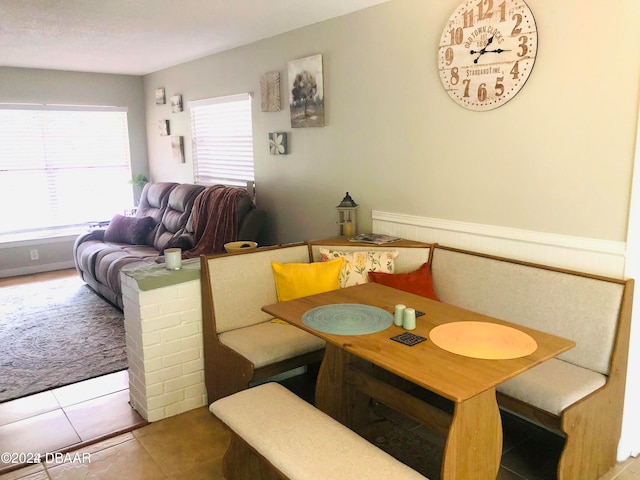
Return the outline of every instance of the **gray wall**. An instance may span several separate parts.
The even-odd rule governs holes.
[[[134,174],[139,172],[148,173],[145,115],[142,78],[138,76],[112,75],[0,67],[0,103],[25,103],[123,106],[128,108],[128,116],[132,170]],[[73,266],[71,250],[75,236],[50,240],[0,243],[0,277],[55,269]],[[24,198],[16,199],[16,205],[7,207],[19,208],[20,203],[29,201],[28,189],[26,186]],[[30,255],[30,249],[38,249],[39,259],[32,262]],[[85,200],[80,198],[78,202]]]
[[[360,205],[361,231],[370,228],[370,210],[377,210],[625,242],[639,103],[640,57],[640,2],[633,0],[606,2],[593,0],[527,1],[535,16],[539,33],[539,51],[533,73],[521,92],[507,104],[490,112],[471,112],[456,105],[443,90],[437,69],[436,51],[445,23],[460,0],[393,0],[388,3],[222,53],[163,70],[144,77],[150,171],[155,180],[192,181],[189,112],[171,114],[169,105],[155,106],[154,89],[165,86],[167,96],[182,94],[185,101],[252,91],[257,201],[270,215],[269,241],[282,243],[337,234],[335,207],[347,190]],[[326,127],[291,129],[286,101],[287,61],[319,53],[323,54],[326,103]],[[271,113],[260,112],[259,76],[267,71],[281,71],[284,111]],[[159,137],[157,121],[170,119],[172,133],[185,136],[187,164],[172,161],[169,137]],[[268,132],[289,131],[291,155],[277,157],[268,155]]]

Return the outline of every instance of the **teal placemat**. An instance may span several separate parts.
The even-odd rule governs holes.
[[[342,335],[358,335],[375,333],[384,330],[393,324],[393,316],[388,312],[380,308],[367,305],[357,304],[334,304],[314,308],[303,314],[302,321],[304,324],[316,330],[326,333]]]

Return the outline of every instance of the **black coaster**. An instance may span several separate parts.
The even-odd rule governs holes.
[[[402,343],[409,346],[413,346],[426,340],[426,338],[413,334],[409,332],[405,332],[390,338],[393,340]]]
[[[415,314],[416,318],[421,317],[419,316],[425,315],[425,312],[417,310],[416,309]]]

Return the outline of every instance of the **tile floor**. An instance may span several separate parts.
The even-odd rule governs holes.
[[[221,424],[204,407],[148,425],[127,405],[126,371],[114,374],[10,402],[0,404],[0,452],[69,452],[67,456],[50,457],[49,461],[11,470],[11,465],[0,465],[0,480],[69,480],[90,478],[101,480],[124,478],[128,480],[193,479],[223,479],[221,462],[230,437]],[[504,452],[498,480],[550,480],[555,478],[554,465],[562,445],[561,439],[505,414],[504,425]],[[380,405],[372,406],[373,423],[359,433],[391,453],[406,452],[401,460],[419,469],[433,480],[438,478],[438,457],[442,442],[426,429]],[[616,466],[599,480],[640,480],[640,460],[630,459]],[[312,395],[312,378],[304,375],[282,382],[289,388],[309,401]],[[423,452],[425,444],[429,446],[427,458],[411,457],[417,445]]]

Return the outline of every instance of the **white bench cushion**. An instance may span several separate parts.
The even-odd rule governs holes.
[[[497,391],[553,414],[560,416],[563,410],[604,385],[607,377],[599,373],[553,358],[499,385]]]
[[[210,406],[210,411],[287,477],[294,480],[379,480],[401,479],[406,480],[422,480],[426,478],[367,441],[346,427],[298,397],[277,383],[267,383],[218,400]]]
[[[220,342],[237,352],[252,362],[255,368],[257,368],[325,348],[325,341],[296,327],[281,323],[268,322],[228,331],[219,335]]]

